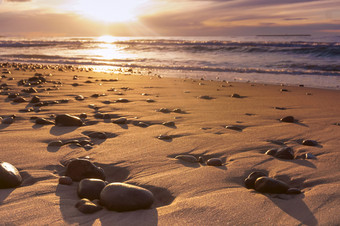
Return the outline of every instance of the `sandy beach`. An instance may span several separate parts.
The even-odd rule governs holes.
[[[61,68],[57,66],[46,67],[32,66],[28,68],[11,64],[1,64],[0,93],[0,161],[10,163],[18,169],[23,181],[19,187],[0,190],[0,225],[190,225],[338,225],[340,221],[339,211],[340,203],[340,113],[340,90],[315,89],[302,86],[273,85],[173,78],[165,78],[154,75],[141,75],[138,70],[132,69],[120,74],[99,73],[71,67]],[[77,194],[78,181],[70,185],[58,184],[59,177],[64,175],[66,162],[75,158],[86,158],[104,170],[108,182],[121,182],[146,188],[153,193],[155,200],[150,209],[122,212],[110,211],[105,208],[92,214],[84,214],[74,206],[80,199]],[[245,187],[244,181],[252,171],[262,171],[270,177],[285,182],[289,187],[301,190],[301,194],[273,194],[261,193]],[[35,124],[36,116],[54,121],[56,116],[62,114],[78,115],[86,113],[82,126],[65,126]],[[270,148],[290,147],[294,153],[294,159],[281,159],[265,154]],[[20,85],[20,81],[39,76],[47,81],[34,85]],[[101,132],[107,135],[106,139],[89,138],[90,132]],[[178,159],[178,155],[190,155],[196,157],[197,163]],[[210,158],[217,158],[222,161],[222,166],[211,166],[206,163]],[[7,96],[18,92],[25,99],[17,103]],[[71,140],[91,139],[91,145],[83,146]],[[41,106],[30,103],[33,96],[39,96]],[[294,122],[288,123],[279,120],[287,116],[294,116]],[[3,120],[15,114],[13,123],[6,124]],[[125,125],[112,122],[122,117],[126,118]],[[303,145],[303,140],[316,141],[314,146]],[[48,144],[61,139],[63,146],[53,146]]]

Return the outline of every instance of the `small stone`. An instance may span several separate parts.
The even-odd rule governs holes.
[[[60,147],[63,146],[63,142],[60,140],[56,140],[58,141],[53,141],[48,144],[48,146]]]
[[[127,119],[124,117],[119,118],[117,119],[112,121],[112,123],[119,124],[126,124],[127,123]]]
[[[15,98],[19,96],[21,94],[17,93],[12,93],[8,95],[8,98]]]
[[[241,96],[239,94],[235,93],[230,96],[233,98],[240,98]]]
[[[43,118],[37,118],[35,122],[36,124],[45,125],[52,125],[55,123],[53,121]]]
[[[67,114],[63,114],[61,115],[57,115],[55,119],[55,124],[59,126],[82,126],[83,124],[83,123],[79,117],[74,116]]]
[[[163,122],[162,125],[170,127],[174,127],[175,126],[175,122],[170,121],[168,122]]]
[[[181,109],[177,108],[172,110],[174,111],[172,112],[179,113],[183,113],[183,111]]]
[[[86,178],[86,179],[81,180],[78,186],[77,193],[80,198],[86,198],[90,200],[98,199],[100,198],[100,194],[102,190],[106,185],[106,184],[103,180],[99,179]]]
[[[114,102],[121,103],[127,103],[130,101],[128,100],[123,98],[120,98]]]
[[[12,124],[14,121],[14,117],[5,117],[7,118],[3,118],[2,123],[3,124]]]
[[[66,176],[67,176],[71,177],[73,181],[79,181],[86,178],[93,178],[105,180],[105,175],[103,169],[94,165],[93,163],[88,160],[84,159],[75,159],[71,161],[70,161],[66,167]]]
[[[30,102],[31,103],[36,103],[40,102],[40,98],[37,96],[33,96]]]
[[[264,176],[256,179],[254,187],[256,191],[260,192],[261,193],[265,193],[282,194],[286,193],[288,191],[289,187],[287,184],[279,180],[278,180]]]
[[[317,146],[318,144],[319,143],[313,140],[303,140],[302,143],[303,145],[310,146]]]
[[[282,89],[279,91],[284,92],[288,92],[288,90],[286,89]]]
[[[304,156],[305,159],[317,159],[316,156],[310,153],[306,153]]]
[[[73,182],[71,178],[67,176],[63,176],[59,177],[59,184],[66,185],[71,185]]]
[[[81,101],[85,99],[83,95],[79,95],[75,97],[75,99]]]
[[[13,102],[17,103],[21,103],[26,102],[26,99],[22,97],[15,97],[17,98],[13,99]]]
[[[147,128],[149,125],[147,123],[141,122],[139,122],[135,125],[143,128]]]
[[[277,152],[277,149],[273,149],[275,148],[271,149],[268,150],[268,152],[267,150],[265,154],[268,155],[275,156]]]
[[[7,188],[11,188],[18,187],[22,182],[22,178],[18,170],[11,164],[7,162],[0,162],[0,189]]]
[[[147,99],[146,102],[151,103],[156,101],[152,99]]]
[[[242,128],[239,127],[234,125],[229,125],[224,128],[229,129],[237,131],[242,131]]]
[[[301,190],[296,188],[289,188],[286,193],[287,194],[300,194],[301,192]]]
[[[204,158],[201,156],[199,156],[198,161],[199,162],[202,164],[204,163]]]
[[[162,135],[162,134],[157,137],[157,138],[161,140],[170,140],[173,138],[171,136],[167,135]]]
[[[101,191],[100,198],[100,203],[104,205],[107,209],[120,212],[127,211],[131,211],[141,209],[149,209],[155,200],[154,195],[148,190],[144,188],[128,184],[122,183],[111,183],[103,187],[105,188]]]
[[[171,111],[169,109],[165,108],[161,108],[157,111],[164,113],[168,113]]]
[[[107,139],[107,135],[105,133],[101,132],[92,132],[87,135],[88,136],[91,138],[106,139]]]
[[[85,119],[86,117],[87,119],[87,114],[85,113],[81,113],[79,116],[79,118]]]
[[[278,149],[276,154],[275,155],[276,158],[287,159],[294,159],[294,152],[292,148],[288,147],[285,147]]]
[[[197,163],[198,161],[196,157],[192,155],[178,155],[174,158],[180,160],[181,160],[192,163]]]
[[[96,204],[85,198],[82,199],[76,203],[75,207],[81,212],[85,214],[89,214],[94,213],[98,211],[103,209],[102,207]]]
[[[204,99],[209,100],[214,99],[212,97],[205,95],[197,97],[200,99]]]
[[[292,116],[287,116],[285,117],[280,119],[281,122],[294,123],[295,121],[294,117]]]
[[[250,174],[249,175],[245,180],[244,182],[247,189],[254,189],[255,183],[256,180],[260,177],[267,176],[266,174],[260,171],[255,171]]]
[[[219,158],[213,158],[209,159],[206,163],[207,165],[212,166],[222,166],[222,160]]]

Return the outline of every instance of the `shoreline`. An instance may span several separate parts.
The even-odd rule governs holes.
[[[137,71],[120,74],[106,74],[69,67],[65,71],[53,65],[54,69],[17,70],[1,67],[1,75],[0,116],[4,118],[16,114],[13,124],[0,124],[0,161],[6,161],[17,167],[23,179],[22,185],[14,189],[0,189],[0,216],[4,224],[108,224],[114,222],[121,225],[224,225],[228,222],[234,225],[247,224],[266,224],[274,222],[281,224],[332,225],[340,222],[338,213],[340,189],[340,155],[337,150],[340,144],[339,90],[268,84],[227,82],[185,78],[166,78],[156,75],[142,75]],[[62,164],[71,158],[86,157],[105,170],[108,182],[122,182],[141,186],[150,190],[155,195],[155,201],[150,209],[126,212],[117,212],[104,209],[89,215],[83,214],[74,206],[79,199],[76,193],[78,182],[68,185],[57,184],[65,170]],[[282,194],[278,195],[262,194],[245,187],[244,181],[253,170],[265,172],[271,177],[282,180],[291,187],[300,189],[303,193],[296,195]],[[54,125],[38,125],[31,117],[41,117],[54,121],[56,115],[65,113],[75,115],[86,113],[87,117],[83,119],[85,125],[78,127],[62,127]],[[309,153],[317,158],[284,160],[265,154],[267,150],[282,147],[291,147],[296,157]],[[107,139],[91,139],[93,146],[85,148],[68,141],[88,139],[89,132],[102,132],[108,135]],[[23,80],[42,75],[46,81],[39,84],[18,85]],[[178,160],[175,156],[188,154],[197,157],[203,157],[203,163]],[[16,104],[8,93],[19,93],[26,101]],[[222,166],[210,166],[205,163],[209,158],[219,158]],[[36,107],[29,102],[33,96],[39,96],[44,105]],[[308,146],[301,144],[304,139],[317,140],[318,146]],[[293,115],[296,120],[292,123],[280,122],[280,118]],[[50,148],[49,143],[60,139],[64,145]],[[122,117],[126,118],[127,123],[121,125],[112,122]],[[24,92],[30,88],[36,88],[36,93]],[[31,108],[27,113],[21,110]]]

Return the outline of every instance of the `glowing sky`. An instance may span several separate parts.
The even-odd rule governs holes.
[[[52,36],[56,35],[65,36],[94,36],[98,35],[135,36],[159,35],[170,36],[199,35],[206,36],[233,35],[282,34],[340,34],[340,0],[213,0],[0,0],[0,35],[37,35]]]

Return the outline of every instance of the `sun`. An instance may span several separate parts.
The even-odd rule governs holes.
[[[140,7],[149,0],[76,0],[72,6],[72,11],[85,17],[89,19],[101,22],[109,23],[126,22],[135,21],[140,14],[142,10],[141,11]]]

